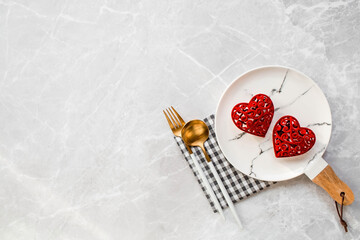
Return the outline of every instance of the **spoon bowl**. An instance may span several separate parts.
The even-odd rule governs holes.
[[[209,135],[209,131],[208,127],[205,123],[204,121],[198,120],[193,120],[186,123],[181,132],[181,135],[185,143],[189,145],[190,146],[196,146],[201,148],[205,156],[207,161],[209,162],[211,161],[204,147],[204,142],[208,139]]]

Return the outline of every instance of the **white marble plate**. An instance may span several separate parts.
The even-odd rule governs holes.
[[[290,179],[303,174],[308,162],[317,157],[321,157],[325,150],[330,139],[332,119],[329,105],[323,93],[313,80],[301,73],[293,69],[279,66],[268,66],[252,70],[244,74],[232,83],[225,91],[221,98],[216,112],[215,125],[215,129],[219,145],[225,156],[232,165],[246,175],[262,180],[271,181],[281,181]],[[302,127],[307,127],[313,130],[316,135],[316,143],[310,151],[300,156],[285,158],[276,158],[274,152],[272,142],[272,132],[274,125],[280,117],[286,115],[291,115],[297,118]],[[244,132],[237,128],[232,121],[231,115],[231,111],[234,105],[241,102],[249,102],[252,96],[261,93],[266,94],[272,99],[275,109],[275,113],[269,129],[265,137],[259,137]]]

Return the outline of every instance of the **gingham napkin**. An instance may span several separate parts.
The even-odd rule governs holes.
[[[211,115],[204,119],[209,128],[209,138],[204,144],[208,154],[210,157],[232,201],[235,203],[249,196],[270,186],[276,182],[269,182],[257,180],[247,176],[234,168],[225,158],[218,145],[214,129],[214,122],[215,116]],[[224,209],[228,206],[224,197],[211,171],[206,162],[206,160],[199,147],[192,147],[193,152],[200,160],[200,164],[222,208]],[[189,153],[188,152],[182,139],[178,137],[174,137],[184,156],[200,185],[214,212],[217,212],[209,194],[206,190]]]

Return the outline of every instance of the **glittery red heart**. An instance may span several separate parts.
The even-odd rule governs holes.
[[[316,141],[316,137],[313,131],[309,128],[301,127],[298,121],[295,117],[291,116],[282,116],[277,122],[274,127],[273,132],[273,144],[274,148],[275,156],[279,158],[282,157],[290,157],[299,155],[303,154],[307,152],[312,148]]]
[[[266,135],[274,114],[274,106],[271,100],[267,95],[261,94],[257,94],[251,99],[249,103],[240,103],[234,106],[231,113],[232,119],[235,125],[240,129],[246,132],[254,135],[263,137]]]

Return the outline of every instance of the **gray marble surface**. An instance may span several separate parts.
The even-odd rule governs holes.
[[[141,1],[111,1],[1,0],[0,6],[0,239],[226,239],[359,239],[360,231],[360,170],[359,136],[360,26],[359,1],[212,1]],[[185,119],[202,118],[214,112],[221,95],[230,82],[249,69],[268,64],[278,64],[296,68],[314,79],[328,97],[333,117],[333,135],[324,157],[337,173],[354,191],[356,201],[345,209],[345,218],[349,224],[349,233],[345,234],[338,220],[333,202],[327,194],[304,176],[278,184],[236,205],[245,229],[240,233],[228,210],[226,223],[213,213],[174,141],[161,110],[170,105],[175,106]]]

